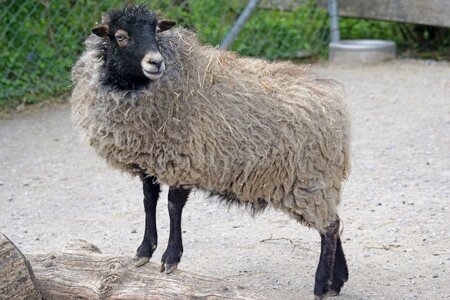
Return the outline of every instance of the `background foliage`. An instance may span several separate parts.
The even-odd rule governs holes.
[[[341,39],[364,39],[368,38],[375,39],[386,39],[395,41],[397,45],[397,49],[401,56],[420,58],[425,59],[450,60],[450,29],[431,26],[410,24],[373,20],[364,20],[352,18],[341,18],[340,23]]]
[[[70,90],[70,68],[84,48],[82,42],[90,32],[90,28],[99,20],[102,12],[114,8],[122,7],[125,1],[121,0],[96,1],[90,0],[26,0],[0,1],[0,32],[2,43],[7,44],[0,52],[0,65],[2,69],[0,80],[0,107],[32,103]],[[269,59],[295,59],[314,56],[326,57],[329,34],[327,12],[315,6],[316,1],[310,0],[307,5],[291,11],[257,9],[233,44],[232,49],[243,55],[262,57]],[[247,2],[240,0],[154,0],[144,1],[151,9],[163,11],[167,17],[177,20],[180,25],[196,30],[201,41],[215,45],[219,44],[229,30]],[[410,55],[421,55],[426,57],[441,58],[450,57],[450,30],[439,28],[354,19],[341,19],[340,23],[342,38],[378,38],[395,40],[402,50],[407,50]]]
[[[33,1],[21,0],[17,1],[8,1],[0,4],[0,16],[1,24],[0,31],[2,43],[7,43],[0,53],[0,60],[3,71],[0,80],[0,106],[15,105],[19,102],[31,103],[49,95],[54,95],[66,91],[70,88],[68,79],[71,66],[77,54],[81,52],[83,46],[81,42],[86,36],[87,30],[99,16],[101,11],[108,9],[109,5],[117,5],[120,1],[102,1],[98,3],[94,1],[53,1],[49,0]]]

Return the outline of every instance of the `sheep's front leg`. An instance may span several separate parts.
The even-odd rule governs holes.
[[[137,252],[133,260],[136,267],[138,267],[143,265],[147,263],[152,256],[153,253],[157,247],[157,239],[156,216],[156,212],[157,202],[159,197],[160,191],[160,185],[156,181],[156,177],[147,177],[142,174],[141,179],[143,183],[144,202],[145,214],[145,228],[144,237],[142,242],[140,246],[138,247]]]
[[[169,190],[168,201],[168,208],[170,220],[170,231],[168,245],[166,250],[162,257],[161,263],[162,263],[160,271],[168,274],[174,271],[177,267],[183,253],[181,223],[182,211],[191,190],[180,187],[181,188],[172,188],[172,186]]]
[[[335,260],[336,253],[337,239],[339,235],[339,218],[326,228],[326,232],[323,234],[321,234],[321,251],[320,258],[318,266],[315,277],[315,284],[314,291],[315,299],[327,299],[330,288],[331,281],[333,278],[333,272]]]

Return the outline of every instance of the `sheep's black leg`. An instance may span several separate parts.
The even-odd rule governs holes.
[[[172,186],[169,190],[168,201],[168,206],[170,221],[170,232],[168,244],[167,248],[165,252],[162,257],[161,272],[166,272],[167,275],[176,269],[183,253],[181,223],[182,211],[191,189],[179,188],[172,188]]]
[[[336,248],[337,240],[339,233],[339,219],[332,223],[326,228],[326,232],[323,234],[321,234],[321,251],[319,263],[316,273],[315,278],[315,284],[314,291],[315,299],[326,299],[330,288],[330,284],[333,277],[333,271],[336,253]]]
[[[144,236],[143,240],[141,244],[138,248],[135,256],[133,260],[135,265],[139,266],[143,265],[148,262],[157,247],[157,239],[156,216],[156,212],[157,202],[159,197],[160,191],[160,185],[156,182],[156,178],[152,177],[146,177],[143,175],[141,177],[143,184],[144,201],[145,215],[145,229]]]
[[[333,272],[333,278],[331,286],[330,296],[335,296],[339,295],[341,289],[344,284],[348,279],[349,275],[347,265],[346,259],[344,254],[340,237],[337,238],[336,251],[335,262]]]

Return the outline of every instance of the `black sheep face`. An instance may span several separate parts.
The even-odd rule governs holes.
[[[169,20],[158,20],[154,12],[150,11],[144,5],[137,6],[127,7],[122,10],[113,10],[104,18],[105,22],[93,28],[92,32],[96,35],[103,38],[107,41],[103,57],[105,64],[105,76],[103,79],[104,83],[113,85],[122,89],[130,89],[145,85],[149,82],[159,79],[163,74],[165,70],[165,66],[164,59],[160,52],[157,38],[157,34],[173,27],[177,22]]]

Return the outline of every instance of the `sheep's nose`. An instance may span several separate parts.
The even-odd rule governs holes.
[[[153,65],[159,69],[163,61],[163,58],[161,57],[150,57],[148,61],[149,64],[152,65]]]
[[[163,57],[160,52],[154,51],[149,51],[144,57],[141,62],[142,67],[144,71],[152,73],[161,73],[165,71],[165,66]]]

